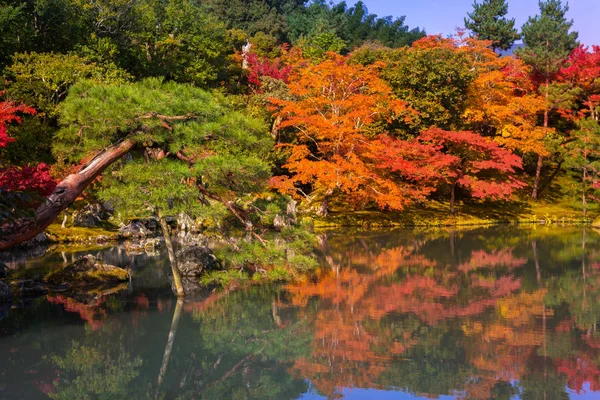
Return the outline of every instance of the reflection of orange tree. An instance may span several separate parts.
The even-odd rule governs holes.
[[[300,306],[306,306],[312,298],[317,298],[320,304],[315,314],[311,314],[312,307],[305,307],[305,318],[314,321],[315,333],[311,357],[297,360],[294,366],[294,372],[310,379],[316,387],[327,396],[334,397],[342,387],[378,387],[379,376],[390,367],[391,363],[419,342],[419,323],[404,324],[399,332],[398,323],[386,317],[395,313],[414,314],[422,324],[436,326],[451,318],[461,318],[478,315],[497,304],[499,300],[517,291],[521,286],[521,281],[509,272],[512,268],[524,265],[526,260],[513,257],[510,250],[494,252],[475,251],[470,261],[456,268],[440,265],[420,254],[415,254],[415,249],[407,245],[381,251],[378,257],[357,254],[360,250],[356,246],[351,250],[352,257],[337,257],[337,259],[352,259],[353,268],[335,268],[323,271],[317,283],[292,285],[288,287],[293,303]],[[499,267],[509,273],[497,279],[494,274],[484,275],[480,269]],[[367,261],[363,265],[359,260]]]
[[[510,294],[497,300],[496,310],[493,320],[484,323],[466,320],[461,329],[469,339],[467,349],[468,359],[475,368],[476,373],[473,377],[472,382],[467,384],[464,389],[469,398],[484,399],[491,398],[493,388],[500,382],[518,381],[527,371],[528,361],[542,343],[542,337],[536,328],[536,324],[543,314],[545,290],[539,290],[532,293],[522,292],[518,294]],[[546,310],[548,316],[552,314]]]

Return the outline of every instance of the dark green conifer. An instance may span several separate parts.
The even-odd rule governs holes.
[[[543,95],[549,100],[550,83],[554,76],[564,64],[570,54],[578,45],[578,32],[571,32],[573,20],[566,20],[566,13],[569,9],[567,4],[563,6],[560,0],[539,1],[540,14],[529,18],[522,28],[524,47],[518,51],[518,55],[521,59],[534,68],[535,73],[539,75],[544,83],[541,88]],[[543,157],[539,156],[536,170],[536,174],[532,196],[535,201],[538,196],[540,178],[543,162]],[[543,125],[546,129],[549,125],[549,110],[548,106],[544,113]]]
[[[468,18],[465,18],[465,27],[471,31],[478,38],[484,40],[491,40],[493,49],[509,50],[517,39],[521,38],[515,26],[515,19],[507,19],[508,7],[506,0],[484,0],[481,4],[473,2],[473,12],[468,13]]]

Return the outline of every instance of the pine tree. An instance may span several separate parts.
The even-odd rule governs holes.
[[[594,118],[582,118],[578,123],[578,129],[571,131],[571,140],[567,143],[566,147],[569,157],[566,158],[566,166],[581,173],[582,187],[582,199],[583,217],[587,218],[587,204],[588,192],[591,186],[588,183],[591,177],[596,176],[600,170],[600,125]]]
[[[73,86],[61,107],[60,123],[62,127],[56,136],[53,150],[56,157],[66,163],[83,164],[78,172],[70,175],[58,184],[57,188],[37,211],[35,220],[21,223],[23,232],[16,231],[0,240],[0,249],[28,239],[47,226],[101,174],[109,167],[113,170],[103,179],[106,189],[101,196],[111,200],[123,215],[134,213],[139,216],[156,215],[159,219],[185,211],[192,214],[199,209],[204,196],[220,202],[226,207],[237,198],[264,188],[270,175],[270,166],[266,160],[273,143],[263,122],[245,116],[229,107],[224,99],[189,85],[163,82],[158,79],[148,79],[134,84],[116,85],[98,85],[91,81],[83,81]],[[132,160],[124,163],[119,160],[127,153],[132,154]]]
[[[532,66],[536,74],[540,76],[543,83],[541,90],[548,104],[550,83],[566,61],[570,54],[578,45],[578,32],[570,32],[573,25],[573,20],[567,20],[565,16],[568,9],[568,5],[563,6],[560,0],[539,1],[540,14],[529,18],[522,28],[523,39],[525,46],[518,52],[518,56],[528,64]],[[538,160],[532,198],[537,199],[538,195],[541,171],[543,164],[543,156],[539,155]],[[548,129],[550,108],[546,106],[543,123],[544,129]]]
[[[508,50],[520,36],[515,26],[515,19],[508,19],[505,17],[508,12],[508,5],[505,0],[484,0],[480,5],[476,1],[472,4],[474,9],[472,13],[468,13],[468,18],[464,19],[466,28],[472,31],[477,38],[483,40],[491,40],[493,49]]]

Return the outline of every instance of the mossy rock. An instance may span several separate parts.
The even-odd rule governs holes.
[[[48,227],[45,232],[50,242],[57,243],[102,243],[121,240],[121,236],[117,230],[116,227],[108,223],[103,223],[96,227],[89,228],[83,227],[70,227],[62,228],[60,224],[53,224]]]
[[[121,268],[103,263],[95,257],[91,255],[86,255],[74,263],[67,266],[58,271],[52,272],[46,276],[45,281],[53,285],[66,285],[71,287],[76,286],[87,286],[113,284],[128,281],[130,277],[129,273],[125,270]]]

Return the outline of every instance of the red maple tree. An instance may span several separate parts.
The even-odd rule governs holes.
[[[558,77],[560,81],[569,83],[581,93],[579,97],[584,107],[582,111],[583,114],[589,113],[589,116],[597,120],[599,119],[597,107],[600,106],[600,46],[592,46],[591,52],[588,47],[581,45],[572,52],[567,63],[561,70]]]
[[[11,191],[28,191],[35,192],[43,196],[49,195],[56,188],[56,183],[50,175],[49,167],[44,162],[34,166],[16,166],[0,167],[0,189]],[[4,148],[10,143],[16,140],[8,135],[8,125],[11,123],[21,123],[21,116],[18,114],[28,114],[33,115],[37,112],[34,108],[21,104],[17,104],[11,101],[0,101],[0,149]]]
[[[432,128],[419,134],[418,141],[434,146],[439,151],[448,156],[440,166],[439,172],[442,177],[440,183],[450,185],[450,213],[455,214],[455,206],[456,188],[459,187],[469,192],[472,197],[480,199],[508,199],[516,189],[526,187],[525,183],[516,178],[517,170],[522,167],[522,161],[520,157],[501,147],[494,141],[490,139],[469,131],[447,131],[437,128]]]

